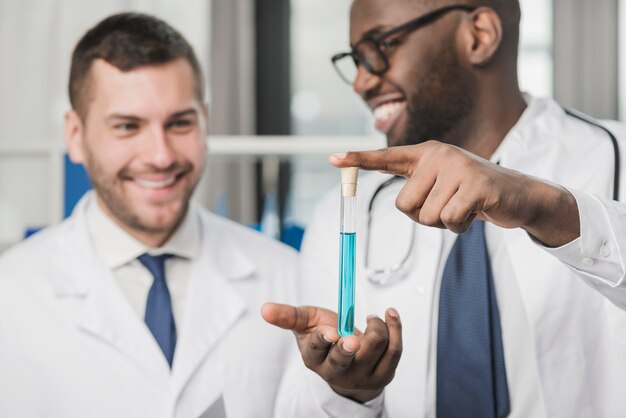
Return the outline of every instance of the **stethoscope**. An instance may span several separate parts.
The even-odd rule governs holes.
[[[409,268],[409,261],[413,252],[416,238],[416,224],[413,224],[408,250],[399,262],[391,265],[380,268],[371,267],[369,264],[369,255],[371,224],[372,218],[371,214],[376,197],[385,189],[397,181],[404,178],[395,176],[381,183],[375,190],[371,197],[368,205],[367,218],[367,233],[365,239],[365,252],[364,257],[365,273],[369,282],[375,285],[381,286],[385,286],[404,278],[407,276]],[[587,115],[568,109],[564,109],[565,113],[569,116],[587,123],[604,131],[610,139],[612,143],[614,155],[613,201],[619,200],[620,155],[618,142],[614,134],[607,128]]]

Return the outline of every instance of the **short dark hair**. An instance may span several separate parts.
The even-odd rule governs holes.
[[[498,15],[502,23],[503,31],[503,37],[501,50],[516,59],[518,53],[519,35],[519,29],[521,14],[519,0],[459,0],[451,2],[450,0],[420,0],[423,4],[427,4],[433,8],[459,3],[479,7],[488,7],[494,10]]]
[[[69,97],[73,109],[84,119],[89,101],[89,75],[93,60],[102,59],[124,72],[146,65],[164,64],[180,58],[187,60],[191,66],[194,75],[195,93],[199,101],[204,100],[204,81],[200,65],[191,46],[180,33],[164,21],[152,16],[140,13],[120,13],[108,17],[89,30],[78,42],[72,55],[69,83]]]

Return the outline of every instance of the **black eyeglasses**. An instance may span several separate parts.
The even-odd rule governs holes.
[[[397,39],[387,39],[397,33],[412,31],[433,22],[449,12],[456,10],[462,10],[468,12],[474,11],[476,7],[463,4],[455,4],[446,6],[435,10],[387,31],[367,36],[351,47],[351,51],[336,54],[330,59],[341,78],[351,85],[356,77],[358,66],[362,64],[371,74],[377,75],[381,75],[389,69],[389,62],[385,53],[399,42]]]

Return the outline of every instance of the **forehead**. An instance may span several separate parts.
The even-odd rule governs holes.
[[[352,43],[357,41],[370,32],[383,31],[408,21],[432,9],[434,0],[355,0],[352,4],[350,15],[350,39]]]
[[[193,73],[190,65],[186,60],[180,59],[163,64],[138,67],[129,71],[122,71],[106,62],[99,59],[93,62],[91,70],[91,103],[98,103],[105,109],[109,108],[121,111],[129,111],[149,110],[155,108],[166,108],[187,105],[195,99]]]

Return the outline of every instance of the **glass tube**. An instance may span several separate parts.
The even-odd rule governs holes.
[[[339,275],[339,296],[338,319],[338,332],[340,336],[350,335],[354,334],[354,315],[355,293],[355,248],[356,240],[355,217],[356,199],[354,195],[352,196],[341,196],[340,231],[340,251],[339,258],[340,262]]]

